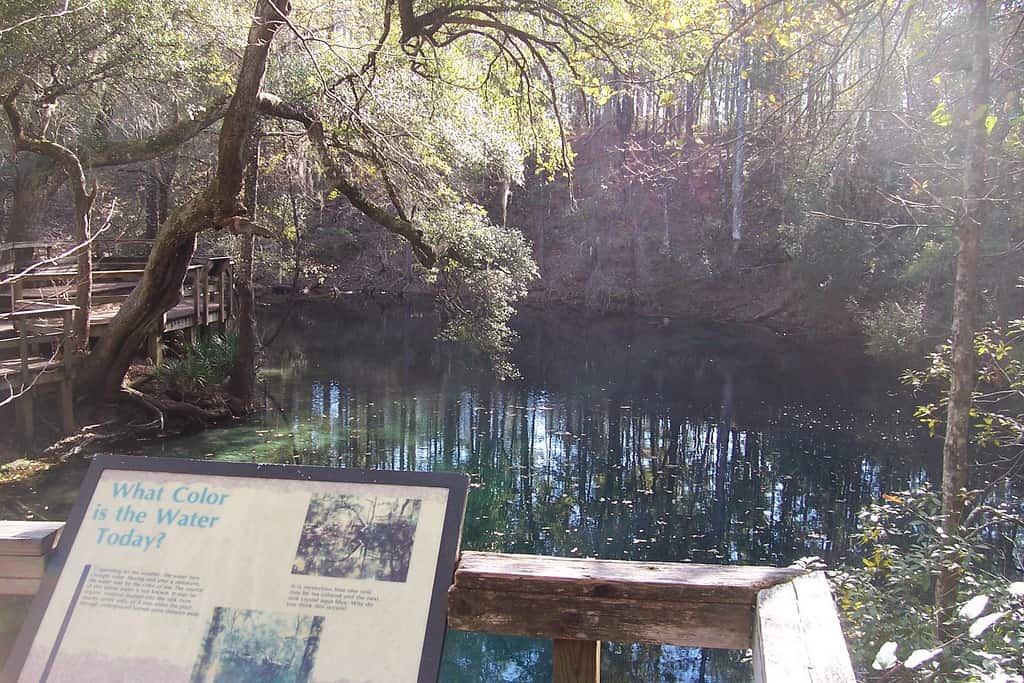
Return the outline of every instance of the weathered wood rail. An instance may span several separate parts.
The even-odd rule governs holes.
[[[463,552],[448,594],[448,627],[458,630],[553,639],[554,683],[595,683],[600,681],[600,640],[752,650],[755,683],[855,683],[854,674],[834,603],[824,573],[785,568],[706,565],[685,563],[653,563]],[[54,543],[53,522],[0,522],[0,596],[32,595],[40,588],[43,563],[7,563],[4,554],[46,556]],[[27,608],[24,599],[9,597],[9,610]]]

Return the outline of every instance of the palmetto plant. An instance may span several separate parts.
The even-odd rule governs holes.
[[[237,362],[238,350],[238,336],[234,333],[211,335],[185,347],[181,356],[168,359],[156,367],[155,376],[169,386],[183,392],[195,392],[207,387],[217,385],[226,380]]]

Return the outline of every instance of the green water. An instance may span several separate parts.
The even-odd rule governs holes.
[[[874,368],[854,354],[793,341],[752,329],[722,329],[631,319],[591,320],[558,312],[522,314],[516,324],[522,338],[513,357],[523,378],[499,383],[461,348],[435,341],[437,322],[431,312],[402,308],[351,308],[311,304],[292,308],[284,320],[280,309],[266,312],[260,329],[268,336],[283,323],[266,356],[263,372],[265,410],[249,421],[187,437],[138,444],[124,452],[152,455],[395,469],[466,471],[473,479],[463,539],[463,549],[639,560],[783,565],[809,554],[840,562],[859,507],[870,498],[927,477],[938,457],[934,444],[916,437],[911,405],[893,380],[895,372]],[[605,644],[602,670],[607,681],[748,681],[749,667],[737,652]],[[549,642],[451,632],[447,641],[442,681],[549,681],[552,670]],[[76,464],[53,471],[38,483],[35,495],[23,490],[0,491],[0,504],[8,514],[60,519],[67,512],[84,468]]]

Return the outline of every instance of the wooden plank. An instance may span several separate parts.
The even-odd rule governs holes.
[[[28,356],[27,363],[29,381],[35,380],[36,384],[46,383],[61,380],[63,376],[63,364],[59,361],[51,362],[49,358]],[[24,372],[21,358],[0,360],[0,378],[7,380]],[[35,376],[40,373],[45,373],[36,380]]]
[[[21,426],[21,430],[24,438],[30,442],[34,439],[34,429],[33,398],[31,393],[26,393],[15,400],[16,418]]]
[[[152,361],[155,366],[161,365],[163,361],[163,356],[162,335],[158,333],[149,336],[147,344],[147,356]]]
[[[853,669],[834,603],[824,573],[817,572],[762,591],[757,598],[753,651],[754,679],[756,683],[855,683]]]
[[[0,555],[0,577],[7,578],[18,578],[41,579],[45,571],[46,557],[41,555]]]
[[[37,578],[16,578],[0,577],[0,595],[7,596],[29,596],[34,595],[39,591],[41,584],[41,579]]]
[[[77,275],[77,270],[42,270],[26,275],[19,279],[20,282],[44,282],[52,280],[61,280],[74,279]],[[129,277],[139,277],[144,273],[144,269],[136,268],[125,269],[97,270],[93,272],[93,277],[102,280],[106,280]]]
[[[34,344],[54,342],[64,338],[63,332],[32,333],[29,337],[29,341]],[[17,348],[21,342],[19,338],[0,338],[0,349],[6,349]]]
[[[0,555],[43,556],[54,548],[58,536],[64,526],[64,522],[36,521],[0,521]]]
[[[679,602],[704,602],[735,603],[753,606],[759,591],[806,573],[801,569],[745,566],[729,566],[686,563],[658,563],[469,552],[463,552],[455,576],[455,584],[458,588],[609,598]]]
[[[803,646],[800,642],[801,632],[795,589],[790,582],[764,590],[758,597],[752,651],[755,683],[767,683],[771,681],[779,683],[810,683],[810,677],[804,659]]]
[[[40,318],[55,318],[62,317],[66,311],[77,311],[79,307],[72,305],[67,305],[37,302],[19,301],[18,302],[18,310],[3,314],[2,318],[8,320],[14,320]]]
[[[659,600],[641,600],[500,590],[468,590],[455,585],[448,591],[448,621],[450,627],[458,630],[555,639],[597,640],[736,649],[745,649],[751,646],[754,606],[734,603],[682,602]]]
[[[220,322],[226,322],[227,300],[227,268],[221,270],[218,276],[218,318]]]
[[[807,576],[799,577],[792,582],[795,589],[800,610],[803,639],[807,652],[812,681],[821,681],[855,683],[855,676],[847,645],[831,590],[824,572],[816,572]]]
[[[202,323],[205,327],[209,325],[210,297],[210,293],[208,272],[205,268],[202,272],[200,282],[202,299],[203,303],[202,308]]]
[[[600,683],[600,641],[584,641],[561,639],[556,639],[553,644],[553,683]]]
[[[10,306],[12,315],[17,311],[17,303],[22,298],[23,286],[20,280],[14,282],[11,284],[10,295],[11,301]]]
[[[190,266],[189,271],[191,272],[192,290],[192,316],[194,321],[193,326],[197,325],[200,318],[200,278],[201,266]],[[195,335],[193,334],[192,342],[195,343]]]
[[[30,380],[29,373],[30,354],[29,349],[29,343],[27,327],[24,323],[17,323],[16,326],[19,337],[19,350],[20,366],[23,386],[27,386]]]

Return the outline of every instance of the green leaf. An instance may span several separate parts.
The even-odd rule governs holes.
[[[971,620],[976,618],[983,613],[989,601],[989,596],[982,594],[973,597],[964,604],[960,609],[958,613],[961,619]]]
[[[994,128],[998,121],[998,117],[993,115],[989,115],[985,117],[985,122],[986,134],[991,135]]]
[[[936,125],[942,127],[949,127],[952,123],[952,116],[947,112],[945,103],[941,101],[929,115],[929,119]]]

